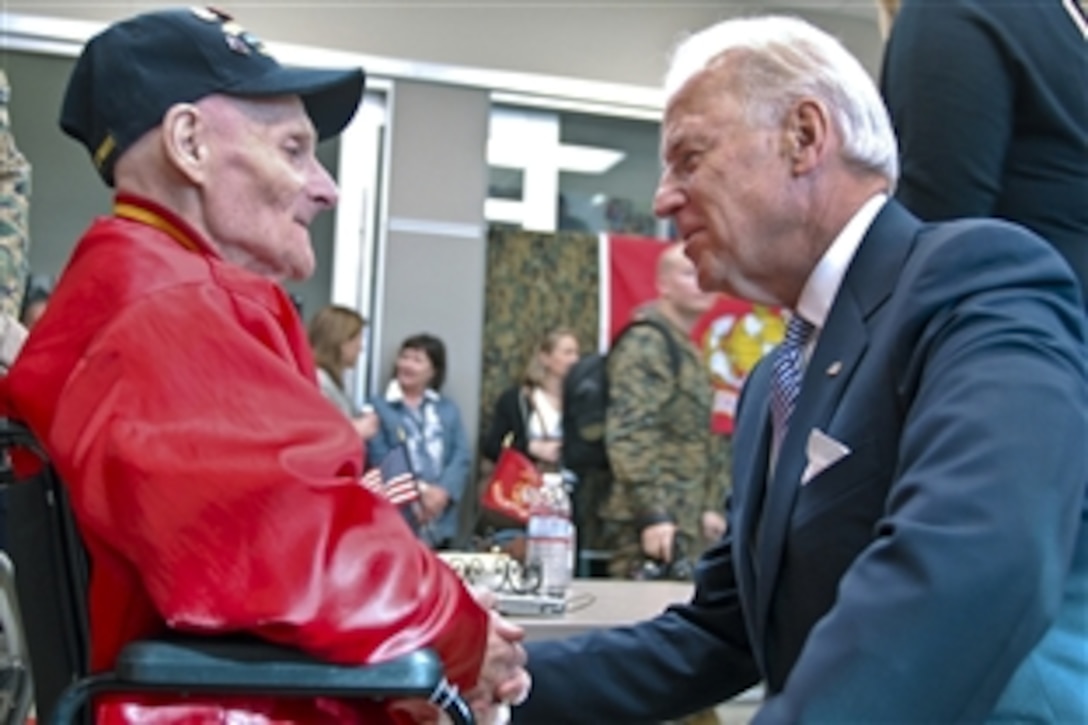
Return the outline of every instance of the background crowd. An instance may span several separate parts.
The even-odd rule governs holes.
[[[569,326],[547,329],[525,353],[525,373],[495,399],[488,429],[467,431],[457,402],[443,392],[448,356],[442,337],[426,331],[403,338],[382,391],[363,396],[354,370],[366,350],[367,321],[352,308],[325,306],[305,326],[279,281],[313,274],[309,221],[337,203],[337,185],[315,157],[316,141],[337,135],[358,108],[365,78],[360,69],[299,71],[281,66],[229,17],[214,9],[150,12],[111,26],[87,45],[76,64],[61,113],[62,129],[85,147],[103,181],[117,192],[112,215],[91,224],[54,291],[26,290],[21,320],[32,333],[5,348],[2,412],[29,424],[65,479],[95,573],[91,585],[94,668],[106,669],[126,642],[152,633],[245,631],[334,661],[371,662],[421,646],[433,647],[483,718],[513,700],[517,722],[627,722],[694,717],[762,680],[768,692],[755,722],[1036,719],[1073,722],[1086,713],[1088,573],[1088,359],[1084,289],[1088,276],[1088,23],[1078,2],[883,1],[890,31],[879,88],[840,43],[804,21],[773,17],[724,21],[680,44],[666,78],[661,180],[653,204],[682,241],[660,245],[653,301],[638,309],[605,358],[604,465],[581,469],[570,460],[571,377],[586,354]],[[432,550],[496,544],[519,556],[519,525],[480,516],[479,496],[490,474],[474,465],[473,448],[492,464],[514,449],[541,472],[570,471],[582,553],[605,564],[585,571],[624,579],[675,578],[694,582],[693,599],[638,625],[522,648],[522,633],[435,561]],[[789,321],[785,340],[747,382],[732,438],[713,433],[710,373],[690,331],[720,292],[784,309]],[[299,721],[374,722],[408,716],[385,706],[259,698],[185,705],[206,713],[246,710]],[[401,452],[415,483],[406,506],[358,484]],[[139,721],[139,708],[171,705],[166,697],[102,704],[119,721]],[[142,88],[152,102],[129,108],[104,77]],[[572,689],[571,671],[597,673]]]

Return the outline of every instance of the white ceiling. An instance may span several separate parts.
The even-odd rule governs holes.
[[[390,58],[481,69],[511,71],[657,88],[663,74],[669,50],[682,35],[728,16],[764,12],[786,12],[801,15],[838,36],[873,73],[878,68],[881,45],[876,22],[875,0],[817,0],[722,2],[580,0],[395,0],[388,2],[357,0],[282,2],[275,0],[237,0],[216,5],[231,13],[248,28],[263,39]],[[5,12],[60,18],[108,22],[149,9],[184,3],[105,0],[4,0]]]

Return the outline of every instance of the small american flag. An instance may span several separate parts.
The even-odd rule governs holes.
[[[396,506],[403,506],[419,499],[419,487],[411,469],[405,445],[398,445],[387,454],[378,467],[371,469],[364,474],[361,480],[362,485],[377,494],[383,495]]]

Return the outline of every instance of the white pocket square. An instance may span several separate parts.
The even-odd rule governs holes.
[[[801,482],[802,486],[806,485],[814,478],[832,465],[848,456],[851,452],[849,447],[815,428],[810,433],[807,443],[806,450],[807,463],[802,475]]]

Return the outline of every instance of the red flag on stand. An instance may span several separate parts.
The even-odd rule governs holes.
[[[653,238],[612,234],[607,237],[605,255],[608,261],[602,271],[601,287],[608,292],[602,295],[602,321],[606,326],[606,336],[602,341],[605,350],[631,319],[635,311],[642,305],[657,298],[656,269],[660,255],[668,247],[665,241]]]
[[[692,338],[709,369],[714,393],[712,427],[716,433],[732,434],[734,413],[741,388],[748,375],[758,361],[784,338],[785,325],[781,310],[722,295],[713,308],[700,319],[692,330]]]
[[[737,397],[745,379],[758,360],[783,339],[785,324],[779,310],[722,295],[714,307],[697,322],[691,333],[692,340],[709,369],[714,390],[712,428],[716,433],[731,434]],[[665,241],[653,238],[624,235],[608,235],[603,241],[602,258],[608,261],[602,266],[601,290],[602,350],[607,349],[618,332],[626,326],[638,308],[657,298],[656,279],[657,260],[665,248]]]

